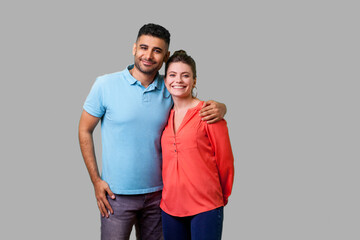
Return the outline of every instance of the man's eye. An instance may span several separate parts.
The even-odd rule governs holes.
[[[157,53],[161,53],[161,50],[153,50]]]

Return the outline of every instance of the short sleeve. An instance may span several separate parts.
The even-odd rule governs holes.
[[[92,87],[90,92],[86,99],[83,107],[85,111],[92,115],[96,117],[101,117],[105,114],[105,109],[103,99],[103,82],[101,78],[97,78],[95,82]]]

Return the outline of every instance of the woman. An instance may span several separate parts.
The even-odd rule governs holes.
[[[163,179],[164,185],[161,204],[164,240],[183,239],[201,240],[199,239],[214,240],[221,239],[223,216],[223,207],[227,204],[232,188],[234,172],[233,157],[226,121],[222,120],[212,125],[200,120],[199,111],[204,103],[192,94],[196,84],[196,68],[195,61],[182,50],[178,50],[170,57],[165,67],[165,84],[173,99],[174,106],[170,113],[168,124],[165,128],[161,139],[163,160]]]

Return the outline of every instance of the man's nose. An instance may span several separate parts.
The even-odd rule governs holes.
[[[151,60],[153,56],[152,51],[147,51],[145,55],[146,59],[150,60],[150,58]]]

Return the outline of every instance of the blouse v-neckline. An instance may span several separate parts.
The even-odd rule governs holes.
[[[175,120],[174,122],[175,115],[175,111],[173,108],[171,114],[172,114],[171,119],[171,124],[172,132],[174,136],[178,135],[180,131],[189,119],[191,119],[191,118],[196,111],[196,110],[200,109],[203,104],[203,101],[200,101],[196,106],[188,109],[187,110],[177,130],[175,132]]]

